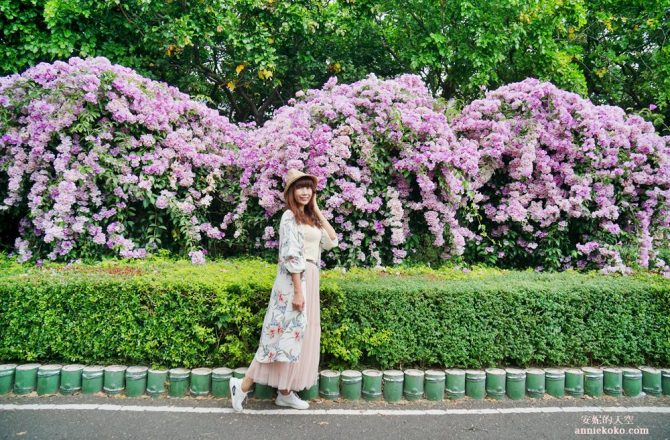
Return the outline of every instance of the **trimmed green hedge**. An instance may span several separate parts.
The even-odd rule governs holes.
[[[479,269],[466,273],[452,269],[404,269],[323,271],[321,281],[322,313],[322,367],[377,367],[442,366],[479,368],[493,366],[670,365],[670,280],[651,275],[628,277],[570,273],[546,274]],[[107,262],[95,265],[25,269],[5,263],[0,266],[0,360],[143,364],[167,366],[248,365],[255,351],[276,265],[257,260],[229,260],[197,266],[185,261],[152,260],[129,263]]]

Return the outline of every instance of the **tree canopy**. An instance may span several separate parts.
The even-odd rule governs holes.
[[[0,0],[0,74],[18,73],[39,62],[79,56],[103,56],[153,78],[167,82],[218,109],[235,121],[263,123],[300,89],[321,87],[330,76],[338,76],[340,82],[352,82],[372,73],[385,78],[404,73],[420,74],[434,95],[445,99],[470,100],[482,96],[484,91],[533,76],[601,103],[617,105],[641,113],[667,134],[670,117],[670,7],[665,0],[507,0],[474,2],[470,0],[336,0],[215,0],[192,2],[172,0]]]

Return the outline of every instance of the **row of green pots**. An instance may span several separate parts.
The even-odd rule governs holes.
[[[193,396],[207,396],[211,394],[217,397],[228,397],[228,383],[231,376],[243,377],[246,369],[242,368],[234,370],[227,368],[198,368],[191,370],[182,368],[166,369],[152,369],[141,366],[126,367],[121,365],[101,366],[68,365],[64,366],[58,365],[27,364],[23,365],[7,364],[0,366],[0,395],[5,394],[13,389],[14,393],[20,395],[37,391],[37,395],[63,394],[67,395],[79,392],[83,394],[92,394],[104,392],[112,396],[124,392],[127,397],[138,397],[145,394],[156,397],[166,394],[172,397],[183,397],[189,394]]]
[[[457,369],[420,371],[415,369],[378,371],[374,370],[355,371],[349,370],[341,372],[326,370],[320,372],[318,394],[323,398],[333,400],[341,397],[347,400],[378,400],[383,399],[388,402],[396,402],[404,398],[409,401],[425,398],[432,401],[461,398],[465,396],[475,399],[491,398],[520,400],[527,396],[531,398],[542,398],[545,393],[558,398],[566,396],[579,397],[586,395],[597,398],[604,394],[616,397],[624,395],[629,397],[670,395],[670,370],[661,370],[649,367],[631,368],[584,368],[559,369],[555,368],[541,369],[490,368],[485,370],[465,370]]]
[[[629,397],[670,395],[670,369],[658,369],[650,367],[630,368],[600,368],[584,367],[563,369],[555,368],[539,369],[491,368],[484,370],[469,370],[455,369],[422,371],[417,369],[380,371],[371,369],[362,371],[348,370],[343,371],[323,370],[315,379],[313,386],[299,393],[303,399],[316,399],[320,397],[329,400],[342,399],[396,402],[404,398],[410,401],[422,399],[432,400],[457,399],[467,396],[474,399],[490,398],[519,400],[525,397],[540,398],[547,394],[557,398],[607,395],[617,397],[624,395]],[[229,397],[228,384],[231,377],[244,377],[247,368],[198,368],[150,369],[146,367],[113,365],[107,366],[16,364],[0,365],[0,395],[12,392],[19,395],[36,391],[38,395],[65,394],[95,394],[103,391],[109,395],[124,393],[129,397],[138,397],[146,394],[155,398],[166,394],[171,397],[197,396]],[[252,395],[259,399],[272,399],[276,394],[276,389],[256,383]]]

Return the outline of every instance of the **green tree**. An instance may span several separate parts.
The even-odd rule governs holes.
[[[627,109],[642,111],[643,115],[654,122],[659,129],[667,133],[670,122],[670,3],[666,0],[591,0],[588,4],[587,24],[577,36],[580,45],[584,47],[583,70],[586,78],[591,99],[597,102],[619,105]]]
[[[160,61],[163,77],[173,79],[174,83],[185,84],[180,78],[190,75],[191,82],[185,85],[184,89],[209,97],[216,103],[224,103],[231,118],[242,121],[253,120],[260,124],[270,116],[272,110],[282,105],[300,89],[321,86],[331,75],[338,75],[343,81],[354,81],[368,74],[371,66],[376,66],[385,74],[399,72],[381,46],[372,44],[375,40],[366,39],[363,33],[369,26],[355,10],[344,10],[337,2],[321,1],[236,0],[223,2],[229,7],[214,8],[210,6],[181,8],[168,12],[162,21],[160,12],[154,10],[137,19],[150,24],[157,18],[166,24],[168,16],[173,20],[152,36],[157,39],[153,44],[169,43],[165,49],[167,56]]]
[[[73,56],[105,56],[117,63],[138,69],[143,74],[148,75],[155,65],[151,56],[153,51],[145,46],[139,38],[141,30],[126,17],[121,6],[112,2],[107,4],[90,0],[0,0],[0,74],[18,73],[42,61],[51,62],[57,59],[64,60]]]
[[[383,44],[391,55],[405,70],[420,73],[436,95],[446,98],[459,97],[468,99],[479,95],[481,86],[491,88],[531,76],[549,80],[562,87],[585,93],[586,83],[578,62],[582,51],[581,47],[569,38],[570,33],[584,25],[586,14],[581,0],[553,0],[529,2],[514,0],[486,0],[475,2],[468,0],[371,0],[357,5],[369,13]]]
[[[17,72],[45,59],[49,53],[57,50],[57,46],[50,43],[51,34],[44,21],[42,1],[34,0],[0,0],[0,73],[4,74]]]
[[[0,70],[5,73],[18,72],[38,62],[77,56],[102,55],[117,63],[135,68],[142,74],[169,82],[192,95],[206,100],[223,111],[233,120],[263,122],[277,106],[282,105],[300,89],[318,87],[333,74],[345,81],[360,79],[374,69],[388,75],[400,72],[376,38],[369,38],[371,23],[362,22],[366,17],[357,11],[326,0],[283,1],[279,0],[222,0],[191,2],[183,1],[130,0],[122,2],[118,0],[21,0],[16,3],[9,0],[0,0],[3,25],[4,55]]]
[[[319,87],[333,74],[345,82],[356,81],[371,72],[386,78],[406,71],[421,75],[436,96],[466,100],[481,96],[481,87],[492,88],[533,76],[599,101],[640,112],[667,133],[670,119],[670,7],[665,0],[484,0],[477,2],[470,0],[205,0],[194,2],[173,0],[0,0],[0,74],[19,72],[36,63],[75,56],[105,56],[116,63],[132,67],[144,75],[167,82],[223,111],[233,120],[263,122],[300,89]]]

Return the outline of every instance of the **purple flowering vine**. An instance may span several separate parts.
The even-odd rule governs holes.
[[[469,104],[453,122],[454,129],[463,143],[473,143],[478,154],[480,171],[471,188],[478,210],[479,241],[487,250],[505,252],[508,265],[522,260],[528,265],[542,265],[556,269],[596,267],[606,271],[630,272],[632,263],[650,269],[660,247],[667,246],[670,217],[670,144],[655,132],[652,124],[635,115],[628,115],[619,107],[595,105],[575,94],[558,89],[551,83],[528,79],[521,82],[504,86]],[[624,253],[633,248],[638,261],[625,260]],[[477,254],[477,246],[472,242],[472,252]]]
[[[353,84],[338,84],[334,77],[320,89],[299,92],[263,126],[232,124],[218,113],[166,84],[152,81],[103,58],[71,59],[67,62],[42,63],[21,74],[0,78],[0,216],[22,212],[14,251],[20,261],[66,260],[111,254],[140,259],[162,247],[188,255],[194,264],[204,264],[208,249],[217,242],[236,250],[277,249],[276,228],[283,206],[283,177],[290,167],[318,175],[321,209],[338,232],[340,245],[334,257],[340,264],[373,266],[399,263],[431,245],[443,259],[541,269],[599,268],[604,272],[629,273],[636,266],[670,274],[662,249],[667,248],[670,219],[670,138],[658,136],[650,122],[612,106],[599,106],[546,82],[530,79],[486,92],[486,98],[469,103],[453,121],[417,75],[404,75],[385,81],[372,75]]]
[[[207,222],[210,206],[235,161],[235,151],[244,137],[244,132],[213,110],[171,87],[142,77],[132,70],[110,63],[106,58],[71,59],[67,62],[42,63],[21,74],[0,78],[0,172],[6,176],[6,188],[0,188],[0,212],[16,207],[26,208],[20,223],[20,235],[15,244],[18,261],[41,258],[70,260],[81,255],[100,255],[108,251],[129,258],[143,258],[147,253],[169,244],[192,252],[195,261],[200,261],[203,233],[210,239],[220,239],[224,235],[219,226]]]

